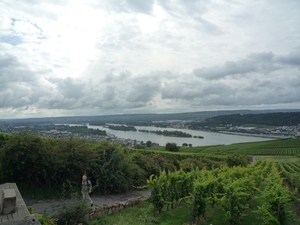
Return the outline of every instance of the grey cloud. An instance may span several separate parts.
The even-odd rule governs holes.
[[[133,9],[138,12],[142,12],[146,14],[150,13],[152,10],[154,2],[154,0],[140,1],[142,0],[125,0],[125,4],[126,4]]]
[[[151,72],[148,74],[146,74],[142,77],[136,76],[132,76],[129,71],[125,71],[116,75],[109,73],[104,80],[93,80],[93,82],[85,85],[84,96],[78,100],[81,104],[81,106],[92,109],[107,110],[116,110],[120,112],[128,110],[133,110],[137,108],[147,107],[152,104],[153,99],[158,96],[161,86],[161,77],[165,75],[167,76],[171,75],[167,72]]]
[[[6,108],[10,107],[15,108],[23,107],[29,104],[31,104],[30,95],[32,91],[29,89],[25,87],[16,85],[12,85],[11,87],[10,85],[10,89],[1,89],[0,92],[0,108]],[[12,89],[15,89],[13,92]]]
[[[24,86],[20,93],[14,94],[16,98],[2,98],[0,102],[1,106],[7,107],[26,108],[36,107],[41,109],[70,110],[78,111],[84,109],[94,112],[119,112],[150,111],[157,108],[156,100],[160,98],[161,103],[167,105],[173,102],[176,107],[180,106],[195,110],[199,107],[211,107],[215,106],[226,107],[235,107],[257,105],[265,104],[264,105],[280,103],[285,104],[291,104],[299,101],[300,91],[298,74],[293,74],[293,70],[290,70],[291,75],[286,78],[279,78],[280,71],[272,72],[274,79],[269,76],[264,76],[258,73],[253,76],[245,77],[239,80],[229,77],[225,80],[208,80],[200,79],[189,74],[185,74],[186,79],[170,72],[161,72],[157,71],[146,74],[142,76],[132,76],[130,72],[126,71],[116,76],[112,76],[111,82],[103,82],[103,80],[84,80],[67,78],[63,79],[55,78],[47,78],[51,85],[46,88],[45,84],[37,85],[42,87],[33,90]],[[9,93],[4,93],[1,89],[0,96],[9,96]],[[8,99],[12,102],[7,106]],[[13,91],[17,88],[12,87]],[[10,92],[10,89],[5,91]]]
[[[116,96],[116,91],[114,86],[107,86],[105,89],[104,93],[103,94],[103,99],[106,101],[110,101],[114,100],[114,99]]]
[[[223,82],[209,82],[196,80],[192,80],[188,82],[172,82],[167,85],[162,89],[161,94],[162,99],[179,99],[190,100],[197,99],[206,98],[209,96],[222,94],[223,95],[227,95],[232,94],[233,91],[229,85]]]
[[[300,68],[300,49],[297,50],[299,51],[295,51],[288,54],[284,56],[278,56],[276,59],[277,62],[284,64],[286,64],[298,66],[299,70]]]
[[[53,93],[52,94],[51,96],[46,96],[40,97],[39,102],[38,100],[37,104],[40,108],[49,109],[66,109],[68,110],[81,108],[82,106],[80,102],[73,98],[66,98],[62,95]]]
[[[15,108],[22,107],[33,104],[37,101],[37,98],[33,98],[36,92],[45,93],[41,90],[40,81],[40,77],[50,72],[49,70],[39,70],[35,71],[31,70],[28,66],[21,62],[14,56],[7,54],[3,55],[0,55],[0,100],[0,108],[7,107],[11,107]]]
[[[196,29],[200,30],[201,31],[205,31],[207,33],[214,35],[220,35],[224,34],[223,30],[219,27],[216,25],[212,23],[207,20],[206,20],[201,17],[200,16],[197,20],[197,21],[201,22],[196,25]]]
[[[227,80],[214,80],[192,79],[185,81],[170,81],[161,89],[161,97],[164,99],[178,102],[182,105],[193,107],[210,107],[214,106],[225,107],[231,107],[236,108],[241,106],[246,107],[276,104],[288,104],[299,103],[300,89],[299,72],[293,75],[293,70],[283,70],[279,71],[271,72],[271,76],[267,76],[263,74],[257,73],[252,76],[245,77],[238,79],[229,77]],[[281,75],[282,72],[288,75],[287,77]]]
[[[56,85],[56,86],[58,90],[64,97],[64,98],[71,99],[78,99],[84,96],[83,90],[85,86],[85,84],[79,80],[76,80],[72,78],[68,77],[64,79],[52,78],[48,78],[48,81]]]
[[[24,64],[19,61],[15,56],[8,54],[3,54],[5,55],[0,55],[0,81],[1,79],[0,87],[2,87],[9,83],[24,82],[32,82],[36,80],[36,77],[39,72],[32,71]]]
[[[160,90],[161,84],[155,80],[146,79],[148,80],[143,79],[139,79],[135,81],[137,82],[133,84],[132,85],[131,89],[127,96],[126,100],[130,102],[142,102],[146,103],[153,99],[153,98],[158,92]]]
[[[119,75],[114,75],[114,73],[112,72],[107,73],[104,79],[103,80],[103,81],[108,83],[113,82],[120,82],[125,81],[125,80],[130,78],[131,77],[131,73],[128,71],[123,71],[118,74]]]
[[[252,72],[270,73],[271,72],[280,69],[282,65],[278,65],[275,60],[275,55],[271,52],[266,53],[254,53],[243,59],[235,61],[227,61],[222,65],[218,65],[211,67],[204,67],[193,70],[193,73],[197,76],[208,80],[219,79],[227,76],[239,74],[244,74]]]
[[[172,82],[170,83],[166,83],[162,89],[161,91],[161,95],[162,99],[192,99],[194,98],[199,94],[199,90],[192,88],[188,88],[186,84],[184,84],[181,82]]]

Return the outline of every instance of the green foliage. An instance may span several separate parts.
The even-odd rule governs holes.
[[[174,152],[178,152],[179,150],[179,145],[178,147],[176,143],[167,143],[165,148],[167,151]]]
[[[154,217],[157,213],[160,214],[165,205],[168,209],[170,205],[172,209],[178,202],[183,199],[191,193],[193,188],[192,182],[193,184],[193,178],[192,174],[187,174],[181,170],[170,173],[167,173],[164,171],[161,172],[160,176],[156,176],[152,175],[150,177],[147,181],[147,183],[151,190],[150,200],[153,204],[154,208]]]
[[[82,223],[86,223],[85,219],[85,215],[89,212],[89,210],[85,202],[84,201],[80,201],[82,202],[75,203],[71,205],[64,205],[63,209],[60,212],[60,213],[55,216],[55,218],[57,221],[57,225],[72,225]]]
[[[199,169],[203,169],[206,165],[202,160],[200,160],[192,158],[186,158],[188,159],[184,159],[180,161],[180,167],[183,171],[188,172],[190,172],[197,168]]]
[[[98,191],[104,194],[109,194],[113,189],[113,192],[118,193],[128,190],[130,186],[130,178],[127,177],[128,168],[125,164],[124,159],[124,155],[119,152],[116,146],[108,142],[104,142],[97,145],[95,149],[97,155],[96,160],[91,160],[90,165],[91,169],[89,174],[94,178],[96,185],[95,191]]]
[[[217,182],[216,178],[212,176],[203,178],[205,177],[200,177],[194,182],[194,186],[192,202],[192,213],[193,223],[205,218],[207,209],[207,205],[210,203],[214,203],[214,198],[213,194],[215,190]]]
[[[0,155],[0,163],[1,179],[7,182],[17,182],[19,187],[23,190],[27,190],[34,189],[38,193],[37,189],[60,189],[60,197],[66,198],[78,196],[80,189],[80,182],[82,174],[87,174],[94,185],[96,192],[106,194],[123,192],[130,189],[134,186],[145,185],[147,177],[144,172],[130,157],[125,151],[126,147],[112,144],[108,142],[102,142],[91,144],[81,140],[71,139],[54,139],[44,138],[23,132],[23,133],[11,135],[9,139],[2,148]]]
[[[133,147],[136,149],[145,149],[145,146],[141,145],[142,144],[138,144]]]
[[[279,172],[276,167],[274,162],[272,164],[268,171],[270,173],[266,180],[266,184],[265,188],[261,192],[261,196],[260,196],[263,200],[263,205],[258,207],[258,209],[254,211],[258,215],[262,222],[262,224],[277,224],[284,225],[293,224],[295,216],[291,209],[289,204],[296,199],[296,194],[299,190],[295,189],[294,192],[290,192],[287,187],[283,187],[283,182]]]
[[[2,134],[0,132],[0,148],[5,145],[5,144],[9,139],[8,135]]]
[[[47,217],[41,214],[35,213],[37,214],[35,214],[37,218],[41,224],[42,225],[54,225],[58,224],[56,222],[57,220],[51,217]]]
[[[32,187],[51,186],[51,172],[52,167],[50,157],[50,153],[47,151],[41,138],[24,132],[18,135],[13,135],[6,143],[3,147],[0,157],[0,165],[2,174],[2,179],[6,179],[8,181],[12,181],[22,183]]]
[[[34,212],[34,208],[31,206],[27,206],[27,208],[30,214],[33,214]]]
[[[205,163],[202,155],[188,154],[184,155],[171,152],[154,152],[149,150],[145,151],[137,150],[129,150],[126,146],[114,144],[106,141],[93,143],[71,138],[72,139],[56,139],[44,138],[36,135],[23,132],[18,134],[8,135],[8,138],[3,145],[0,152],[0,172],[2,182],[17,182],[19,187],[26,196],[39,199],[56,197],[63,198],[76,198],[80,193],[80,182],[82,174],[87,174],[94,187],[94,192],[103,194],[120,193],[139,186],[145,186],[146,180],[151,174],[158,175],[164,170],[173,172],[180,168],[180,161],[190,159],[190,163],[195,165],[189,166],[187,160],[185,170],[191,170],[193,166],[201,168],[205,165],[212,167],[218,164],[220,159],[215,157],[211,157],[218,160],[217,162],[207,159]],[[201,162],[196,162],[201,158]]]
[[[294,217],[289,204],[295,200],[296,188],[294,192],[290,192],[287,188],[283,186],[282,180],[274,162],[258,162],[252,166],[246,167],[235,166],[231,168],[227,166],[210,170],[203,169],[186,172],[182,170],[168,173],[163,172],[158,176],[151,176],[148,180],[148,184],[152,191],[150,199],[154,207],[154,215],[160,214],[171,205],[176,207],[178,201],[185,199],[191,199],[191,212],[192,222],[196,224],[206,219],[208,208],[210,208],[210,214],[215,208],[222,209],[224,221],[233,225],[241,224],[250,212],[257,216],[256,222],[260,224],[277,224],[284,225],[292,223]]]
[[[106,215],[102,215],[90,221],[88,221],[90,225],[159,225],[181,225],[185,224],[187,225],[186,221],[188,221],[189,217],[189,209],[186,205],[182,205],[172,210],[164,211],[159,215],[155,217],[153,215],[153,208],[148,201],[144,201],[137,205],[123,210],[121,212],[112,214],[108,216]]]
[[[146,143],[146,147],[150,148],[152,143],[149,139]]]
[[[185,132],[179,131],[171,131],[165,130],[163,131],[159,130],[153,131],[155,130],[138,130],[141,132],[147,132],[154,133],[160,135],[168,136],[181,137],[187,137],[189,138],[194,137],[192,135]]]
[[[114,130],[130,131],[137,131],[137,129],[133,126],[126,126],[122,125],[122,126],[113,125],[109,125],[108,128]]]
[[[289,138],[285,139],[280,139],[261,142],[246,143],[242,143],[227,145],[215,146],[195,147],[195,149],[199,149],[199,152],[204,153],[216,154],[221,155],[233,154],[256,155],[263,155],[286,156],[292,156],[296,155],[300,153],[300,138]]]
[[[233,154],[235,155],[229,155],[226,160],[226,164],[230,167],[239,166],[246,166],[248,165],[248,161],[247,158],[243,155],[237,154]]]

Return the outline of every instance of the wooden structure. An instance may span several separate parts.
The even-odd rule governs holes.
[[[39,221],[37,219],[33,214],[30,214],[24,201],[15,183],[6,183],[1,185],[0,186],[0,224],[3,225],[41,225]]]

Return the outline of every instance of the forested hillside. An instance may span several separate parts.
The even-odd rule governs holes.
[[[189,127],[193,128],[207,126],[222,126],[227,125],[229,124],[233,126],[252,125],[258,125],[281,126],[291,126],[295,125],[300,124],[300,112],[288,112],[284,113],[275,113],[253,114],[242,114],[222,115],[206,119],[200,122],[191,122]]]

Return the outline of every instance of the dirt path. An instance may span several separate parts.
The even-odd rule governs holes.
[[[24,198],[25,203],[27,206],[31,206],[34,208],[34,212],[36,213],[40,213],[46,215],[50,215],[54,214],[58,212],[62,209],[64,205],[68,205],[77,202],[75,201],[79,201],[82,199],[74,200],[60,200],[39,201],[31,199],[28,199]],[[151,191],[147,190],[133,190],[135,191],[130,191],[123,194],[119,194],[106,196],[96,196],[92,195],[91,197],[94,202],[94,207],[106,205],[111,205],[115,203],[121,202],[138,197],[146,197],[150,196]]]

